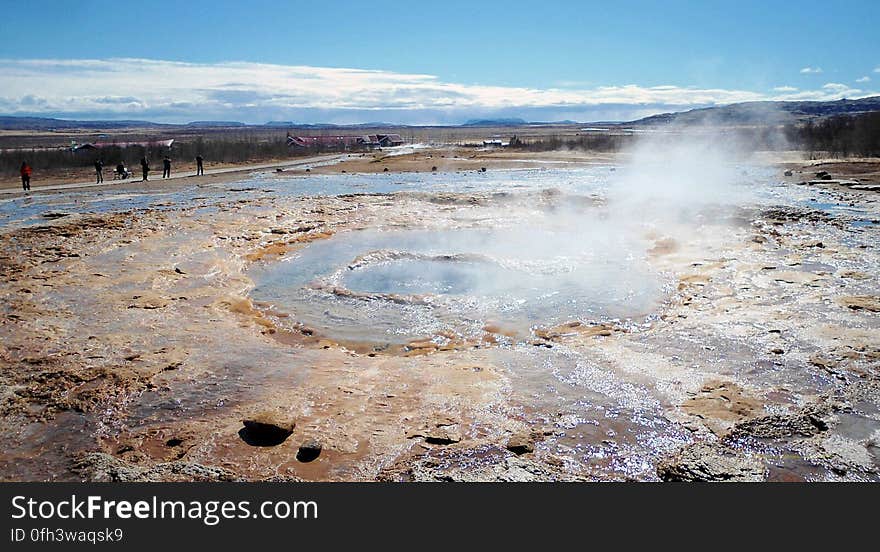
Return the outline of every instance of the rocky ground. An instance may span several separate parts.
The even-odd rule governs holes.
[[[830,182],[799,185],[813,168],[796,167],[780,194],[813,194],[823,201],[740,208],[727,224],[705,228],[700,235],[665,227],[652,236],[651,263],[675,282],[660,312],[646,324],[576,322],[537,328],[526,344],[507,349],[504,329],[487,326],[480,341],[433,340],[379,352],[338,343],[308,327],[278,323],[285,316],[249,299],[249,270],[341,232],[378,227],[446,227],[478,216],[486,205],[507,210],[552,208],[557,195],[543,194],[510,200],[490,194],[379,194],[297,199],[235,194],[211,207],[194,205],[90,215],[70,214],[26,227],[4,229],[0,235],[0,337],[0,411],[5,429],[0,436],[0,477],[6,480],[387,480],[394,481],[665,480],[878,480],[880,461],[880,291],[877,278],[878,193]],[[516,367],[553,361],[559,388],[546,395],[529,379],[544,377]],[[858,211],[833,211],[819,205],[830,201]]]

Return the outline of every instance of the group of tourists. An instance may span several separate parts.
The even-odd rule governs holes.
[[[32,168],[27,161],[23,161],[21,165],[20,172],[23,190],[27,192],[31,190],[30,183],[32,172]],[[131,177],[131,173],[125,166],[123,162],[116,165],[114,173],[118,179],[125,179]],[[96,175],[96,183],[103,183],[103,175],[104,163],[102,159],[97,159],[94,163]],[[148,181],[150,166],[149,161],[146,156],[143,156],[140,161],[142,172],[142,181]],[[166,155],[163,159],[163,179],[171,177],[171,171],[172,161],[170,157]],[[200,154],[195,157],[196,165],[196,176],[204,175],[203,158]]]

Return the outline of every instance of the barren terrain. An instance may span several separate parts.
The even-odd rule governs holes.
[[[0,231],[0,379],[0,412],[7,430],[0,437],[0,478],[7,480],[268,480],[515,481],[542,480],[878,480],[880,474],[880,269],[878,192],[839,181],[878,184],[880,162],[787,162],[742,180],[765,195],[728,209],[707,205],[659,224],[636,220],[634,234],[644,249],[639,259],[664,287],[654,308],[624,316],[588,314],[521,327],[466,317],[467,327],[388,343],[368,339],[348,341],[303,321],[305,307],[254,299],[263,275],[307,252],[359,232],[488,230],[510,231],[535,221],[613,219],[615,203],[605,193],[580,190],[581,179],[609,182],[627,157],[585,156],[569,152],[525,154],[449,146],[395,155],[379,152],[286,168],[173,180],[145,187],[136,183],[4,197]],[[313,286],[322,298],[355,311],[326,311],[327,320],[379,305],[414,313],[436,298]],[[358,270],[358,257],[342,273]]]

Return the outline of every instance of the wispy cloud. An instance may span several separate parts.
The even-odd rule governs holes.
[[[823,71],[821,67],[813,67],[809,66],[801,69],[800,72],[802,74],[819,74],[823,73]]]
[[[855,80],[855,82],[860,83],[864,83],[872,81],[870,77],[866,75]]]
[[[827,83],[817,90],[808,90],[789,92],[777,95],[769,99],[780,101],[829,101],[844,98],[848,98],[853,99],[877,94],[873,92],[868,92],[840,83]]]
[[[828,99],[844,93],[851,97],[861,92],[832,82],[815,91],[799,91],[792,87],[779,87],[769,94],[745,90],[672,86],[642,86],[635,84],[617,86],[546,88],[492,86],[446,82],[433,75],[371,70],[233,62],[207,64],[141,59],[108,59],[104,60],[0,60],[0,113],[92,118],[145,118],[158,121],[184,122],[189,120],[232,119],[256,123],[274,120],[347,123],[386,120],[411,123],[458,122],[469,117],[487,115],[520,116],[534,120],[576,119],[580,120],[621,119],[692,107],[771,99]]]
[[[790,92],[794,92],[798,90],[798,88],[789,86],[779,86],[781,87],[777,87],[773,88],[773,91],[778,92],[782,92],[786,93]]]

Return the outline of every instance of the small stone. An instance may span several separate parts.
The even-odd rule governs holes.
[[[757,482],[766,480],[767,470],[759,458],[746,455],[720,444],[695,443],[660,461],[657,466],[657,473],[662,481],[693,481],[714,482],[719,481],[742,482]]]
[[[244,426],[239,432],[239,436],[247,443],[253,446],[275,446],[285,441],[292,433],[295,427],[294,421],[281,415],[267,412],[264,412],[242,420]]]
[[[506,445],[507,450],[517,455],[525,454],[534,452],[534,441],[530,435],[526,433],[517,433],[510,437]]]
[[[425,436],[425,442],[437,445],[448,445],[460,442],[461,440],[461,434],[456,430],[449,427],[441,426],[429,430]]]
[[[880,312],[880,296],[875,296],[866,295],[862,296],[845,296],[838,299],[838,303],[854,311],[863,310],[870,312]]]
[[[156,293],[151,291],[145,291],[133,296],[128,308],[139,308],[149,310],[164,308],[169,302],[167,298],[163,297]]]
[[[437,445],[448,445],[462,441],[462,437],[459,431],[459,424],[454,420],[447,418],[443,418],[435,421],[425,428],[407,433],[407,438],[423,437],[426,443]]]
[[[322,451],[322,444],[316,440],[311,439],[300,445],[296,457],[298,461],[305,463],[311,462],[318,458]]]

